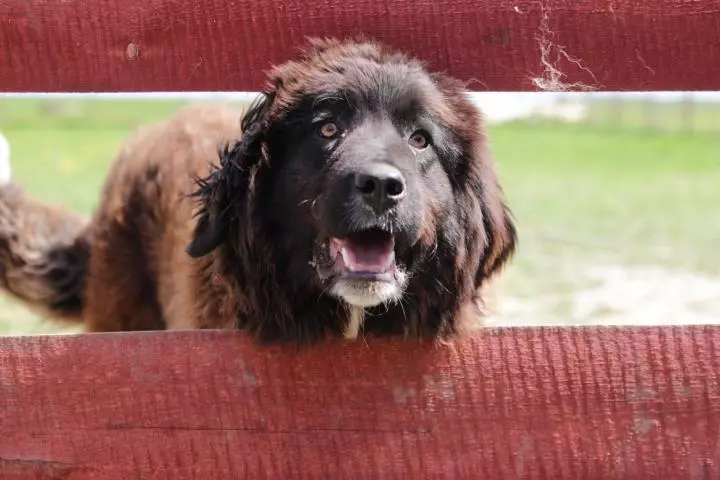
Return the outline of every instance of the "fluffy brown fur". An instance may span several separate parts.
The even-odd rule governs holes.
[[[230,107],[210,106],[186,108],[168,120],[139,130],[122,148],[109,172],[99,207],[87,222],[64,210],[38,204],[13,185],[0,186],[0,287],[47,316],[84,322],[87,331],[217,328],[242,328],[265,340],[308,342],[356,329],[371,335],[399,335],[434,338],[451,336],[479,322],[485,302],[482,293],[513,252],[516,233],[499,187],[478,111],[465,97],[462,84],[443,75],[427,73],[422,64],[371,42],[314,40],[298,60],[273,68],[262,98],[245,112]],[[392,238],[397,266],[391,296],[359,308],[338,285],[336,258],[327,259],[328,241],[354,235],[362,227]],[[377,163],[378,154],[402,176],[406,191],[394,207],[372,214],[357,193],[340,186],[346,177]],[[313,117],[319,113],[336,116],[343,133],[330,141],[316,135]],[[411,152],[405,139],[420,124],[432,144]],[[373,292],[377,282],[355,280]]]

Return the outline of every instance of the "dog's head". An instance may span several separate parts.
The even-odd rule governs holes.
[[[479,112],[466,98],[461,84],[443,75],[428,73],[422,64],[370,42],[312,41],[302,58],[273,69],[266,91],[242,119],[243,138],[221,153],[221,166],[200,184],[203,208],[188,253],[202,257],[221,245],[231,246],[228,255],[244,266],[234,272],[247,293],[276,303],[268,292],[259,292],[260,284],[271,290],[279,288],[299,298],[331,297],[350,306],[368,309],[381,305],[384,313],[396,306],[410,325],[398,326],[406,331],[437,330],[453,326],[451,317],[474,298],[484,279],[500,268],[514,250],[515,229],[506,209],[487,148]]]

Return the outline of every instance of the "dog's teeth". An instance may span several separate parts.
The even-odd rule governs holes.
[[[351,263],[349,261],[349,256],[347,251],[345,247],[344,247],[340,249],[340,251],[345,267],[349,269],[349,270],[353,270]]]

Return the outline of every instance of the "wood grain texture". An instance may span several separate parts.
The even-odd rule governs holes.
[[[0,479],[63,478],[67,479],[380,478],[599,479],[708,479],[720,476],[720,326],[646,328],[530,328],[489,330],[462,344],[436,347],[414,343],[330,343],[299,351],[254,346],[239,333],[209,331],[0,338]]]
[[[533,79],[553,79],[542,57],[564,75],[555,79],[566,84],[581,83],[600,90],[720,90],[720,0],[498,0],[357,0],[315,0],[162,0],[3,0],[0,4],[0,91],[161,91],[204,90],[253,91],[261,89],[265,68],[296,56],[296,48],[306,36],[341,36],[365,33],[427,60],[431,66],[470,81],[470,88],[477,90],[537,90]]]

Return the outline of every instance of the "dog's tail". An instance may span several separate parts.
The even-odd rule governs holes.
[[[8,172],[0,181],[0,290],[19,300],[32,310],[44,316],[63,321],[81,321],[85,280],[89,258],[89,247],[87,222],[71,213],[59,208],[42,204],[29,197],[16,185],[10,182],[9,158],[0,151],[0,173]]]

